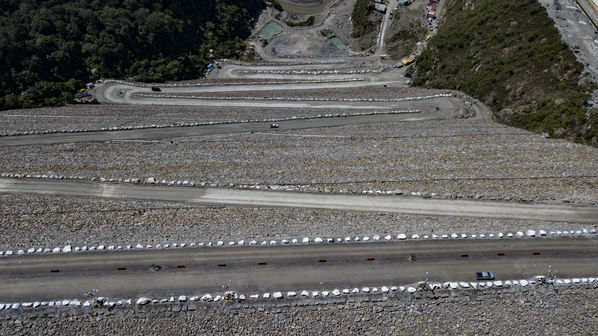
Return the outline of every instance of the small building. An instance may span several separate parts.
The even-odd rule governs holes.
[[[382,13],[386,13],[386,7],[388,7],[384,4],[376,3],[374,5],[376,10],[381,12]]]

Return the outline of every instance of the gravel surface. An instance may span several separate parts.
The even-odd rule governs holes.
[[[132,309],[43,309],[13,312],[0,312],[0,335],[69,335],[126,334],[175,335],[181,334],[218,335],[268,335],[272,334],[297,335],[343,334],[360,335],[478,335],[482,334],[505,335],[590,335],[598,331],[598,290],[592,286],[554,289],[547,285],[533,290],[522,289],[516,290],[444,292],[437,291],[437,297],[429,293],[411,295],[377,296],[370,298],[342,299],[323,301],[295,300],[256,304],[193,304],[148,306]]]
[[[326,128],[280,132],[166,139],[152,142],[128,141],[8,147],[0,148],[0,171],[37,174],[78,175],[90,178],[149,178],[214,183],[300,186],[305,191],[327,191],[400,190],[406,193],[434,194],[438,197],[557,201],[593,204],[598,203],[598,149],[561,140],[544,139],[538,135],[488,121],[471,119],[461,120],[406,122]]]
[[[271,98],[294,98],[307,99],[311,98],[320,99],[382,99],[399,99],[407,97],[427,96],[436,94],[451,93],[451,91],[443,90],[432,90],[416,88],[384,87],[381,84],[380,87],[352,88],[337,88],[321,89],[299,90],[284,90],[262,91],[246,91],[211,93],[199,93],[175,94],[178,95],[185,95],[203,97],[255,97],[262,98],[266,97]]]
[[[334,113],[344,113],[344,110],[301,109],[259,108],[259,110],[253,108],[233,107],[169,106],[100,105],[71,105],[63,107],[0,111],[0,134],[7,134],[30,131],[85,129],[98,129],[108,127],[135,126],[146,126],[154,124],[169,124],[217,121],[253,120],[286,118],[294,116],[298,117]]]
[[[404,234],[420,234],[481,233],[514,232],[527,229],[555,231],[592,229],[591,225],[568,223],[458,217],[368,213],[305,209],[221,207],[199,206],[183,203],[98,200],[42,196],[32,196],[0,195],[0,250],[20,248],[63,246],[67,244],[84,245],[153,243],[167,243],[214,242],[218,240],[263,239],[280,239],[314,237],[379,236]]]

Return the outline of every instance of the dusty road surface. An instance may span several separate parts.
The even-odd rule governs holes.
[[[598,263],[598,246],[594,240],[538,240],[483,241],[456,240],[444,241],[414,241],[393,243],[306,245],[302,246],[209,248],[91,253],[79,253],[70,255],[26,256],[15,258],[0,258],[0,292],[3,300],[45,300],[66,297],[73,298],[95,289],[100,296],[121,297],[144,295],[198,294],[217,290],[235,290],[244,293],[259,291],[346,288],[365,285],[374,286],[412,283],[427,278],[431,281],[475,281],[475,271],[493,271],[498,280],[519,279],[547,273],[549,264],[559,277],[583,276]],[[160,265],[160,271],[153,270],[151,265]],[[415,261],[409,261],[409,255],[415,255]],[[60,272],[50,272],[51,268]]]
[[[361,196],[349,195],[246,190],[178,187],[149,186],[130,184],[107,184],[76,182],[61,182],[51,181],[0,179],[0,193],[25,193],[95,198],[153,200],[188,202],[208,204],[255,206],[266,207],[287,207],[379,212],[440,215],[474,217],[503,218],[588,223],[595,223],[598,216],[598,207],[581,206],[561,204],[550,204],[536,203],[530,204],[510,202],[436,199],[390,196]]]

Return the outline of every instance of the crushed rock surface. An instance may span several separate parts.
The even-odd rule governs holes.
[[[197,206],[185,203],[126,201],[68,198],[64,197],[4,195],[0,197],[0,249],[63,246],[70,243],[78,246],[108,244],[121,245],[141,243],[189,243],[213,242],[218,240],[265,239],[282,239],[310,237],[331,237],[338,238],[375,235],[422,234],[480,233],[515,232],[526,229],[555,231],[592,229],[591,225],[569,223],[462,217],[369,213],[306,209],[223,207]]]
[[[306,191],[336,192],[340,191],[360,193],[364,190],[399,190],[405,193],[435,194],[439,197],[535,201],[550,201],[592,204],[598,204],[598,149],[561,140],[547,139],[529,132],[478,119],[403,122],[259,133],[164,139],[160,141],[125,141],[4,147],[0,148],[0,171],[35,174],[77,175],[89,178],[153,178],[157,181],[183,180],[220,184],[294,186]]]
[[[256,304],[194,304],[151,306],[140,308],[82,310],[70,309],[9,312],[0,312],[0,335],[75,335],[122,334],[178,335],[182,334],[219,335],[303,335],[307,334],[364,335],[390,334],[397,335],[478,335],[482,334],[511,335],[589,335],[598,329],[598,290],[594,288],[560,288],[556,290],[549,288],[508,292],[500,294],[477,294],[471,291],[467,294],[450,294],[442,298],[414,298],[406,299],[386,297],[349,299],[326,302],[292,301]]]

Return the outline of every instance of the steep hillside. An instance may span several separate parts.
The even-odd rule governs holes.
[[[197,78],[209,61],[211,48],[215,57],[226,57],[232,52],[245,48],[242,41],[250,32],[252,18],[264,7],[263,0],[208,0],[204,1],[120,0],[110,1],[88,0],[66,0],[62,1],[38,0],[8,0],[0,2],[0,109],[63,104],[72,97],[72,92],[80,86],[82,82],[101,77],[119,77],[129,74],[142,81],[159,81]]]
[[[436,88],[459,89],[483,101],[492,108],[498,121],[537,132],[546,132],[552,136],[566,138],[598,147],[598,111],[584,106],[589,98],[588,92],[597,87],[582,76],[583,65],[576,61],[574,54],[562,40],[556,28],[543,7],[537,1],[504,0],[500,1],[486,0],[447,0],[440,29],[430,41],[426,49],[417,60],[418,73],[414,81],[415,85]]]

